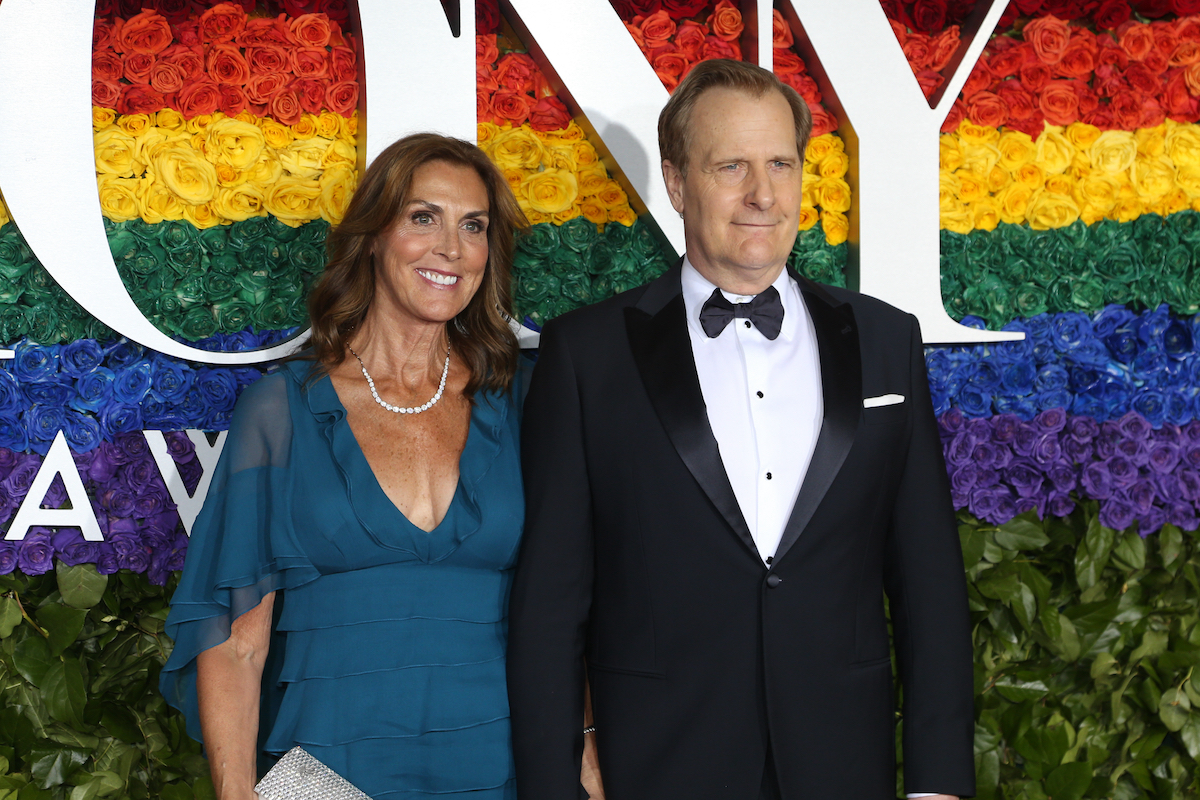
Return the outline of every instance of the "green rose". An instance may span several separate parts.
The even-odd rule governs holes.
[[[237,295],[240,299],[252,306],[257,306],[267,301],[271,291],[271,281],[268,273],[264,271],[241,271],[234,279],[239,288]]]
[[[1067,226],[1057,230],[1057,236],[1062,238],[1069,250],[1078,250],[1086,246],[1089,236],[1089,227],[1081,220],[1076,220],[1075,222]]]
[[[39,269],[30,269],[21,279],[27,292],[37,298],[39,302],[44,302],[46,295],[60,291],[57,284],[46,270],[39,265]]]
[[[632,238],[632,228],[618,223],[611,223],[604,226],[603,238],[613,251],[617,251],[621,250],[629,246]]]
[[[21,279],[13,280],[0,274],[0,305],[11,305],[17,303],[25,291],[25,284]]]
[[[1111,219],[1103,219],[1092,225],[1089,231],[1089,239],[1099,250],[1109,250],[1121,244],[1132,241],[1134,228],[1128,223],[1120,223]]]
[[[295,325],[302,321],[304,315],[299,312],[297,302],[293,299],[275,297],[252,311],[253,324],[260,330],[278,330]]]
[[[1049,288],[1060,275],[1053,265],[1048,262],[1035,259],[1026,262],[1028,269],[1027,278],[1042,288]]]
[[[591,280],[591,296],[595,302],[609,298],[614,295],[614,284],[612,278],[608,275],[594,275]]]
[[[67,343],[82,338],[89,338],[88,331],[89,323],[93,319],[87,314],[64,314],[60,317],[59,328],[60,342]]]
[[[25,335],[29,329],[27,314],[32,314],[34,310],[24,306],[16,305],[0,306],[0,336],[6,344],[13,342]]]
[[[204,229],[199,232],[198,241],[205,252],[211,255],[224,253],[228,247],[230,226],[222,225]]]
[[[1049,311],[1056,313],[1075,310],[1073,294],[1073,281],[1065,277],[1060,277],[1049,287],[1047,305]]]
[[[595,242],[587,253],[585,258],[587,271],[593,275],[611,274],[616,267],[612,248],[606,240],[601,239]]]
[[[563,245],[579,253],[585,253],[598,238],[597,226],[583,217],[576,217],[561,225],[558,232],[560,240]]]
[[[1167,227],[1181,242],[1194,245],[1200,243],[1200,213],[1190,209],[1186,209],[1172,214],[1167,217]]]
[[[129,231],[122,229],[115,229],[108,237],[108,242],[114,261],[132,260],[136,255],[139,245],[139,240]],[[2,261],[2,255],[0,255],[0,261]]]
[[[117,338],[117,334],[110,328],[99,320],[93,317],[82,317],[83,327],[79,335],[73,338],[92,338],[101,341],[110,341]]]
[[[639,263],[652,256],[661,256],[661,249],[648,224],[639,221],[635,226],[631,236],[630,245],[633,250],[638,256]]]
[[[297,239],[300,235],[300,227],[292,227],[287,225],[274,216],[269,216],[265,218],[266,220],[265,231],[264,235],[270,239],[279,242],[289,242]]]
[[[204,287],[204,280],[202,275],[193,275],[176,282],[174,289],[174,293],[184,308],[189,308],[194,305],[205,304],[208,300]]]
[[[261,217],[254,217],[231,224],[228,239],[228,247],[236,251],[243,251],[252,243],[262,238],[266,231],[266,219]]]
[[[996,273],[1001,280],[1009,284],[1020,284],[1025,282],[1032,268],[1029,262],[1022,257],[1013,255],[1003,259],[997,267]]]
[[[313,243],[301,241],[292,241],[287,248],[287,259],[293,267],[303,272],[313,274],[320,273],[325,268],[325,252],[323,247]]]
[[[237,256],[231,252],[226,252],[220,254],[211,256],[208,260],[208,271],[214,271],[226,275],[233,275],[240,271],[241,264]]]
[[[1104,281],[1104,296],[1108,303],[1125,304],[1133,302],[1134,296],[1132,288],[1129,284],[1113,281]]]
[[[166,250],[156,243],[150,242],[142,244],[133,258],[129,261],[132,271],[137,275],[145,276],[162,270],[162,266],[167,260]]]
[[[965,254],[967,247],[968,236],[943,229],[940,232],[940,251],[943,256]]]
[[[172,271],[162,269],[141,278],[139,287],[143,292],[154,295],[170,293],[174,292],[176,282],[177,278]]]
[[[1163,302],[1165,293],[1165,288],[1158,275],[1150,274],[1145,274],[1132,286],[1135,297],[1151,309],[1155,308]]]
[[[1132,229],[1132,236],[1135,240],[1145,242],[1158,240],[1162,234],[1166,222],[1161,215],[1150,213],[1144,213],[1130,224]]]
[[[578,306],[575,302],[565,297],[560,296],[555,298],[551,298],[544,304],[545,314],[547,319],[553,319],[577,308]]]
[[[300,226],[294,230],[298,231],[297,241],[301,241],[310,244],[314,244],[323,248],[330,226],[326,220],[322,219],[316,219]]]
[[[154,303],[153,310],[154,314],[164,318],[172,318],[177,317],[183,312],[184,306],[179,297],[173,292],[169,292],[156,298]]]
[[[1177,315],[1193,315],[1200,311],[1200,295],[1194,294],[1189,291],[1188,281],[1176,276],[1171,276],[1163,279],[1162,283],[1165,298]]]
[[[1105,254],[1095,265],[1096,272],[1105,278],[1122,283],[1134,283],[1143,272],[1143,265],[1141,251],[1133,242],[1126,241],[1116,245]]]
[[[57,309],[50,304],[45,304],[35,309],[35,313],[28,316],[29,326],[28,335],[30,339],[40,344],[54,344],[60,342],[59,317]]]
[[[198,229],[184,221],[176,221],[166,220],[154,226],[155,232],[159,234],[158,238],[161,245],[168,250],[180,248],[191,248],[199,245]]]
[[[202,250],[197,242],[176,247],[168,248],[166,254],[165,265],[170,267],[177,275],[184,276],[197,272],[201,267]]]
[[[213,271],[202,273],[203,291],[209,302],[216,302],[232,297],[239,287],[229,275]]]
[[[577,272],[563,278],[561,285],[562,296],[579,305],[586,305],[592,301],[591,288],[591,277],[585,272]]]
[[[616,295],[638,287],[645,283],[640,276],[636,275],[621,274],[613,277],[613,290]]]
[[[517,246],[518,252],[532,256],[535,261],[543,258],[555,252],[561,246],[557,226],[549,223],[540,223],[530,227],[526,233],[518,238]]]
[[[653,258],[643,263],[640,283],[646,283],[660,276],[669,269],[668,263],[660,256]]]
[[[178,334],[183,336],[186,340],[195,341],[211,337],[216,331],[216,322],[212,310],[205,306],[195,306],[186,311],[181,318],[167,317],[168,320],[179,319],[177,330]]]
[[[267,272],[271,268],[273,261],[271,252],[274,247],[273,243],[261,239],[247,243],[246,247],[241,251],[240,260],[243,270]]]
[[[585,271],[583,258],[580,253],[564,246],[550,255],[547,264],[549,270],[564,280],[570,276]]]
[[[1072,302],[1074,309],[1090,313],[1103,306],[1105,300],[1103,283],[1095,277],[1087,277],[1070,280],[1072,287]]]
[[[999,226],[992,236],[984,232],[968,235],[969,242],[968,249],[977,239],[990,238],[995,238],[1003,249],[1011,253],[1024,255],[1028,253],[1031,241],[1034,237],[1033,232],[1025,225],[1010,225]]]
[[[514,251],[513,260],[513,275],[518,276],[525,274],[535,274],[544,271],[542,264],[542,257],[533,255],[518,249]]]
[[[277,280],[273,281],[273,296],[283,298],[294,299],[305,295],[303,280],[299,274],[290,276],[288,280]]]
[[[1163,268],[1166,275],[1178,278],[1185,278],[1192,266],[1192,249],[1182,244],[1176,244],[1167,249],[1163,257]]]
[[[245,303],[235,298],[215,303],[213,309],[219,331],[232,333],[243,330],[252,323],[253,315],[253,309]]]
[[[559,294],[561,287],[561,282],[559,278],[547,273],[538,274],[534,273],[521,276],[518,282],[519,294],[523,301],[531,306],[536,306],[541,304],[548,298]]]
[[[134,236],[143,244],[150,244],[148,243],[160,244],[160,233],[157,225],[150,224],[143,219],[138,217],[123,223],[125,230]]]

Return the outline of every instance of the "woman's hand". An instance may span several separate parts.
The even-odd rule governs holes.
[[[587,791],[590,800],[604,800],[604,793],[597,752],[595,733],[587,733],[584,738],[584,747],[580,779],[582,784]]]

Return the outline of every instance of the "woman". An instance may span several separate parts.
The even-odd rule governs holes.
[[[310,300],[312,342],[305,359],[291,361],[243,392],[192,542],[166,627],[176,644],[160,680],[165,697],[187,715],[190,734],[204,741],[220,800],[252,800],[257,776],[256,753],[277,756],[298,744],[375,799],[429,795],[497,800],[514,797],[504,667],[506,599],[523,519],[513,387],[519,350],[503,313],[510,308],[510,264],[515,230],[527,224],[504,178],[478,149],[463,141],[419,133],[390,145],[368,169],[344,220],[329,236],[330,261]]]

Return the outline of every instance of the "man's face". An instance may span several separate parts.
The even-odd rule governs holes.
[[[760,290],[776,278],[788,258],[797,233],[802,199],[803,154],[797,152],[793,118],[789,104],[781,94],[770,90],[757,99],[732,89],[717,88],[700,95],[690,115],[691,142],[686,176],[668,162],[663,163],[664,177],[674,208],[683,214],[688,258],[700,272],[722,288],[736,289],[753,283]]]

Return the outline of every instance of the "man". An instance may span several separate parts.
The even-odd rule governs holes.
[[[509,688],[520,800],[573,800],[580,796],[585,682],[590,686],[600,770],[610,800],[803,800],[832,797],[877,800],[895,796],[893,687],[884,597],[888,597],[902,685],[906,790],[924,796],[968,796],[974,792],[972,661],[965,581],[946,475],[926,380],[917,320],[872,298],[811,283],[785,269],[798,227],[805,145],[812,122],[803,101],[767,71],[725,59],[698,64],[672,95],[659,120],[662,170],[673,204],[685,221],[686,257],[672,271],[645,286],[547,324],[522,423],[528,519],[510,609]]]

